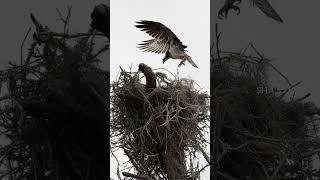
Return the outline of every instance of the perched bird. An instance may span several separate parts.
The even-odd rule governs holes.
[[[277,21],[278,22],[283,23],[283,21],[281,17],[279,15],[274,9],[268,1],[269,0],[250,0],[254,6],[258,7],[265,15]],[[230,9],[237,11],[237,14],[241,13],[240,12],[240,8],[236,5],[233,4],[237,2],[241,4],[241,0],[225,0],[224,6],[219,10],[218,15],[220,19],[222,16],[226,18],[228,13]]]
[[[152,69],[148,66],[143,63],[140,63],[138,67],[138,70],[144,73],[146,80],[146,84],[145,88],[146,92],[150,93],[151,92],[155,89],[157,85],[156,82],[156,77]]]
[[[97,29],[99,31],[103,33],[109,38],[110,38],[110,10],[109,6],[108,6],[104,4],[100,4],[95,6],[93,11],[91,14],[91,26],[93,29]]]
[[[186,55],[186,50],[184,50],[188,47],[182,44],[182,43],[174,33],[167,27],[161,23],[152,21],[140,21],[139,23],[138,21],[136,27],[141,29],[141,31],[144,31],[154,38],[149,40],[143,41],[142,42],[139,46],[140,49],[149,52],[157,53],[161,53],[161,54],[165,53],[165,57],[163,59],[163,63],[169,59],[180,59],[181,61],[179,65],[178,66],[184,65],[185,61],[188,61],[193,67],[198,68],[197,66],[192,59],[187,53]]]

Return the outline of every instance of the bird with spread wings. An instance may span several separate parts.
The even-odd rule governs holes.
[[[165,52],[165,56],[163,59],[163,63],[164,63],[169,59],[176,59],[181,60],[180,64],[178,66],[184,65],[185,61],[188,61],[193,67],[198,68],[197,66],[189,55],[187,54],[185,49],[187,48],[171,30],[167,27],[161,23],[152,21],[148,21],[144,20],[143,21],[137,22],[137,23],[136,27],[141,29],[141,31],[145,31],[148,34],[154,38],[152,39],[143,41],[139,45],[139,49],[143,50],[143,51],[156,53],[160,54],[164,54]]]
[[[283,21],[279,14],[278,14],[268,1],[269,0],[250,0],[254,6],[258,7],[266,16],[271,18],[278,22],[283,23]],[[241,3],[242,0],[225,0],[224,6],[219,10],[218,15],[220,19],[222,16],[226,18],[228,13],[230,9],[237,11],[239,15],[240,11],[240,8],[236,5],[235,4],[236,2]]]

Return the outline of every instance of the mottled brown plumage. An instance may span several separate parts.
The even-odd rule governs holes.
[[[163,54],[165,53],[165,57],[163,59],[163,63],[170,58],[173,59],[181,59],[181,61],[179,65],[179,68],[186,61],[187,61],[192,65],[197,68],[198,68],[189,55],[186,54],[186,50],[187,46],[185,46],[173,32],[167,27],[161,23],[152,21],[140,21],[139,23],[138,21],[136,27],[141,29],[141,31],[144,31],[155,39],[153,39],[148,40],[144,41],[140,44],[139,45],[139,49],[143,50],[143,51],[156,53]]]

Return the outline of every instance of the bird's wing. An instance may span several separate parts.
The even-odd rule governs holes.
[[[158,40],[158,42],[167,43],[173,42],[174,44],[183,49],[184,49],[188,46],[183,45],[182,43],[176,35],[167,27],[161,23],[152,21],[148,21],[142,20],[144,21],[137,22],[137,23],[136,27],[141,29],[141,31],[145,31],[147,33],[151,36]]]
[[[158,53],[164,53],[169,49],[170,45],[169,43],[164,40],[160,39],[155,39],[157,38],[149,40],[144,41],[140,44],[139,45],[139,49],[143,50],[144,51]]]
[[[252,0],[253,4],[257,6],[265,15],[279,22],[283,23],[283,21],[281,17],[279,15],[271,5],[268,1],[269,0]]]

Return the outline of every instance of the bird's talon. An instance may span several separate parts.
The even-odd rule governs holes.
[[[227,18],[227,15],[229,10],[227,6],[223,6],[219,11],[218,14],[218,18],[221,19],[223,18],[221,17],[226,18]]]
[[[241,14],[240,13],[240,8],[237,6],[240,2],[241,4],[241,0],[235,0],[230,3],[226,4],[219,10],[218,14],[218,18],[221,19],[222,19],[221,17],[227,18],[227,16],[230,10],[232,10],[236,11],[237,15]],[[235,2],[237,5],[234,5]]]
[[[180,67],[183,65],[185,66],[185,64],[186,63],[182,62],[177,66]]]

